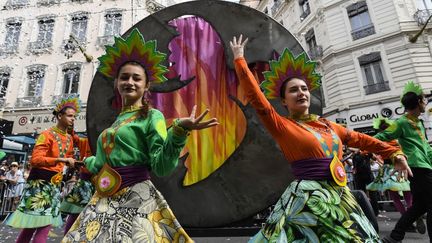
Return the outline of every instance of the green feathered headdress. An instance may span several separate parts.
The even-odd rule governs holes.
[[[263,72],[265,80],[261,84],[265,95],[268,99],[272,99],[279,98],[280,89],[284,81],[289,78],[297,78],[301,79],[305,82],[309,89],[309,90],[313,90],[317,88],[321,85],[321,75],[315,72],[316,62],[312,61],[307,61],[306,55],[307,54],[303,53],[296,57],[286,48],[285,48],[282,54],[278,60],[273,60],[269,62],[270,67],[270,71]]]
[[[389,125],[389,126],[393,124],[393,121],[387,118],[382,117],[378,117],[378,118],[373,119],[373,128],[376,129],[380,129],[380,125],[383,123],[385,123]]]
[[[412,81],[408,81],[405,85],[401,96],[401,101],[405,94],[412,92],[416,94],[416,95],[420,95],[424,93],[423,92],[421,85],[420,87],[420,84],[417,84]]]
[[[115,37],[115,43],[111,46],[106,46],[106,54],[98,58],[100,65],[98,69],[102,74],[110,78],[115,78],[121,66],[126,62],[133,61],[141,64],[144,68],[149,82],[158,83],[162,83],[168,79],[163,75],[169,71],[168,68],[161,64],[166,59],[166,54],[160,52],[156,50],[157,43],[156,40],[151,40],[146,42],[140,32],[135,28],[126,39],[119,37]]]

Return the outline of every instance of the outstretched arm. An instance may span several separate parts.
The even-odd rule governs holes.
[[[241,34],[238,40],[234,36],[230,44],[234,57],[235,70],[240,82],[240,86],[245,92],[247,99],[257,112],[261,120],[267,129],[271,133],[274,138],[278,138],[286,128],[284,126],[282,122],[281,122],[283,118],[279,115],[264,95],[259,86],[259,85],[251,71],[249,69],[246,61],[244,57],[244,48],[248,40],[248,38],[242,42],[242,36]]]

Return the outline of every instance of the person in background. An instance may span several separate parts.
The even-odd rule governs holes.
[[[413,174],[409,177],[411,192],[413,197],[412,201],[412,205],[401,217],[390,234],[383,239],[383,242],[388,243],[400,242],[404,239],[406,231],[410,228],[412,224],[424,214],[427,213],[427,229],[431,243],[432,241],[432,149],[427,140],[425,134],[425,129],[422,121],[419,116],[425,112],[428,101],[425,97],[422,87],[410,80],[404,87],[401,97],[401,102],[405,109],[405,114],[392,123],[389,127],[375,136],[377,138],[384,141],[391,141],[396,139],[404,152],[408,157],[408,163]]]
[[[72,157],[73,153],[73,146],[72,137],[67,133],[68,127],[73,126],[75,119],[75,114],[79,112],[80,106],[78,97],[74,96],[69,96],[58,103],[55,107],[53,114],[57,120],[57,124],[41,133],[38,137],[32,153],[32,157],[30,162],[32,167],[19,204],[16,210],[5,219],[5,224],[13,227],[22,229],[16,241],[17,243],[26,242],[30,242],[33,237],[33,242],[46,242],[51,226],[60,227],[63,223],[59,210],[60,202],[60,186],[62,179],[62,174],[65,164],[74,168],[75,161]]]

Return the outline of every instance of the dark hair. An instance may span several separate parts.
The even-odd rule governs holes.
[[[285,98],[285,94],[287,83],[297,77],[288,77],[288,78],[284,80],[280,89],[280,96],[283,100]]]
[[[379,129],[381,130],[385,130],[390,126],[385,120],[381,120],[379,125]]]
[[[141,63],[134,61],[128,61],[124,63],[119,67],[119,68],[116,75],[116,78],[118,78],[120,74],[120,70],[126,65],[139,66],[142,68],[143,68],[144,72],[146,78],[147,86],[150,86],[149,78],[145,68]],[[151,107],[150,100],[146,96],[145,92],[142,98],[143,104],[143,106],[140,112],[141,117],[146,118]]]
[[[419,105],[421,100],[423,99],[423,95],[418,95],[413,92],[408,92],[403,96],[401,101],[406,110],[411,110],[416,109]]]
[[[75,110],[75,108],[71,106],[66,106],[64,107],[59,111],[58,112],[54,110],[52,113],[58,120],[58,116],[61,115],[65,114],[66,110],[70,108],[71,109]]]

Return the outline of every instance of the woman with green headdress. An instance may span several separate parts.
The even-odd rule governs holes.
[[[260,119],[280,147],[285,157],[291,164],[291,171],[296,179],[287,188],[278,201],[262,229],[249,241],[255,243],[275,242],[273,243],[293,242],[379,242],[379,236],[346,185],[347,177],[343,165],[340,160],[343,154],[342,147],[346,145],[376,153],[395,161],[398,170],[405,171],[407,167],[405,157],[399,149],[364,134],[349,130],[337,124],[309,113],[310,99],[310,90],[319,87],[321,76],[315,72],[315,62],[309,61],[304,53],[296,57],[286,48],[278,60],[269,61],[270,71],[263,73],[265,78],[261,85],[263,93],[244,59],[244,48],[247,41],[242,42],[242,36],[237,40],[236,36],[231,43],[236,73],[240,81],[240,87],[243,88],[250,104],[254,107]],[[279,98],[289,112],[289,118],[279,115],[268,100]]]
[[[180,153],[185,144],[187,136],[191,130],[198,130],[214,126],[218,124],[215,118],[206,121],[202,121],[208,110],[197,117],[195,115],[196,105],[192,110],[190,117],[176,119],[171,128],[167,130],[163,114],[159,111],[150,107],[146,99],[146,94],[150,84],[164,82],[166,79],[164,75],[168,70],[162,63],[166,56],[156,50],[156,41],[145,41],[140,32],[135,28],[126,39],[116,37],[114,45],[106,47],[106,54],[99,58],[100,62],[99,72],[114,80],[114,85],[121,97],[122,103],[122,109],[115,122],[108,128],[104,130],[98,138],[96,155],[88,158],[84,161],[87,169],[92,173],[97,175],[95,182],[96,193],[81,213],[69,231],[65,236],[62,242],[193,242],[180,225],[161,193],[156,189],[150,180],[150,171],[159,176],[169,175],[177,166]]]

